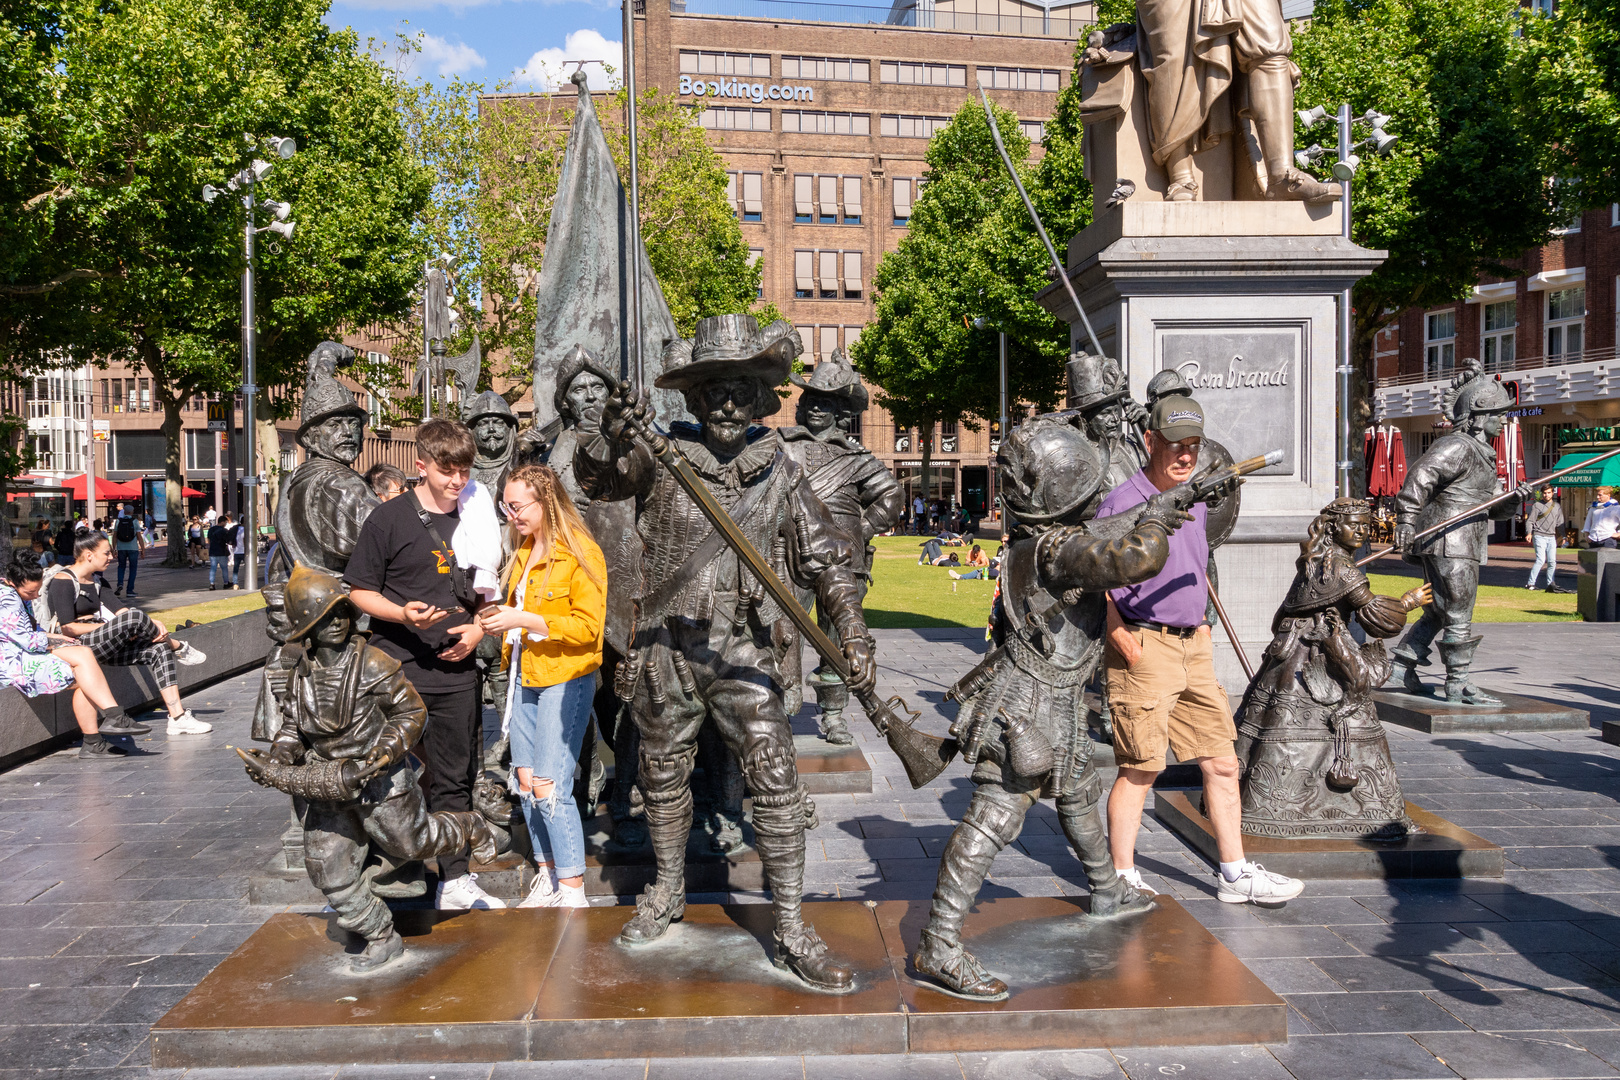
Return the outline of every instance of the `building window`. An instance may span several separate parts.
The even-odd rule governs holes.
[[[829,361],[832,355],[839,347],[840,328],[836,326],[821,326],[819,330],[819,343],[818,356],[821,361]]]
[[[1020,120],[1019,125],[1023,135],[1033,143],[1040,143],[1044,137],[1044,121],[1034,121]]]
[[[386,390],[379,390],[374,387],[386,384],[387,367],[392,361],[388,354],[375,351],[367,351],[366,357],[371,370],[371,377],[366,381],[368,418],[370,426],[377,430],[388,430],[391,426],[387,413],[389,401]]]
[[[978,66],[977,71],[977,85],[987,88],[1056,92],[1060,89],[1060,71],[1053,69],[1027,69]]]
[[[793,78],[837,81],[870,82],[870,61],[847,58],[833,58],[798,56],[783,56],[780,76],[784,79]]]
[[[817,250],[796,250],[795,255],[795,299],[858,299],[864,294],[863,253],[855,251]]]
[[[138,408],[138,393],[136,379],[124,379],[126,405],[125,412],[136,412]]]
[[[880,135],[892,137],[913,138],[929,138],[949,122],[950,117],[891,115],[880,115]]]
[[[1548,291],[1547,298],[1546,356],[1548,363],[1580,361],[1584,349],[1585,287],[1580,286],[1567,289]]]
[[[795,252],[795,299],[807,299],[815,297],[814,265],[815,251],[799,250]]]
[[[898,178],[893,181],[893,224],[897,226],[907,226],[912,212],[915,190],[919,185],[917,180],[909,178]]]
[[[799,174],[794,176],[795,200],[795,223],[808,223],[813,220],[814,176],[807,174]]]
[[[933,64],[895,61],[880,61],[880,82],[900,84],[966,87],[966,65]]]
[[[843,253],[844,271],[843,279],[845,299],[858,299],[863,295],[864,289],[862,273],[862,253],[857,251],[848,251]]]
[[[109,380],[103,379],[100,382],[101,412],[111,412],[111,401],[109,387]]]
[[[683,74],[709,74],[771,77],[770,55],[681,50],[679,54],[679,72]]]
[[[763,256],[763,248],[749,248],[749,264],[750,268],[756,267],[761,263]],[[762,298],[763,294],[763,275],[762,273],[760,286],[756,290],[756,298]]]
[[[796,174],[794,178],[795,196],[794,223],[845,224],[861,224],[861,177],[826,175]]]
[[[1482,318],[1482,359],[1484,370],[1490,372],[1514,370],[1515,364],[1516,301],[1511,300],[1483,305]]]
[[[1450,310],[1426,315],[1425,354],[1425,374],[1431,378],[1439,378],[1449,374],[1455,367],[1455,347],[1456,327],[1455,310]]]
[[[825,112],[794,110],[783,110],[782,115],[782,131],[793,133],[813,133],[870,136],[870,115],[865,113]]]
[[[860,177],[852,176],[846,176],[841,178],[843,201],[843,219],[845,224],[857,225],[861,223],[862,217],[862,183]]]
[[[141,402],[140,407],[142,411],[151,411],[152,407],[152,398],[151,393],[150,380],[146,378],[139,379],[140,389],[140,396]]]
[[[727,202],[744,222],[758,222],[762,220],[762,173],[727,173]]]
[[[1563,225],[1551,229],[1553,235],[1567,235],[1582,232],[1582,212],[1577,209]]]
[[[1611,204],[1611,227],[1620,227],[1620,202]]]
[[[1558,439],[1559,425],[1543,424],[1540,428],[1540,472],[1544,474],[1552,471],[1559,456],[1559,444]]]
[[[817,295],[823,299],[837,299],[839,295],[838,288],[838,251],[818,251],[817,256]]]
[[[705,129],[716,130],[738,130],[771,131],[771,110],[709,106],[698,115],[699,125]]]
[[[740,214],[740,193],[739,174],[732,172],[726,172],[726,200],[735,215]]]

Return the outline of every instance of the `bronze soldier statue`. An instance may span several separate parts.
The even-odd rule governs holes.
[[[491,390],[482,392],[469,399],[462,408],[463,420],[473,432],[476,444],[476,453],[471,472],[472,477],[491,492],[503,521],[505,517],[500,508],[506,477],[511,469],[517,445],[518,420],[504,397]]]
[[[1133,432],[1147,417],[1146,410],[1131,397],[1118,361],[1077,351],[1067,363],[1067,408],[1079,411],[1085,433],[1104,458],[1106,469],[1100,489],[1105,494],[1127,480],[1146,465],[1147,459],[1140,437]]]
[[[1411,465],[1396,501],[1396,545],[1407,561],[1421,565],[1434,597],[1394,651],[1392,680],[1416,695],[1429,693],[1416,672],[1431,661],[1430,646],[1439,635],[1438,649],[1446,671],[1444,696],[1450,703],[1498,707],[1502,701],[1475,685],[1470,678],[1472,657],[1482,638],[1471,633],[1472,612],[1476,599],[1480,564],[1486,559],[1491,521],[1511,518],[1534,489],[1529,483],[1520,485],[1512,497],[1415,544],[1414,534],[1490,499],[1497,491],[1496,458],[1492,440],[1499,434],[1511,402],[1500,381],[1483,373],[1479,360],[1470,358],[1443,398],[1443,409],[1454,426]]]
[[[806,810],[771,632],[781,612],[646,444],[628,437],[627,413],[645,418],[649,406],[623,386],[604,408],[598,436],[576,452],[576,469],[587,491],[609,498],[635,498],[637,529],[646,546],[644,579],[630,651],[615,677],[641,735],[640,780],[658,871],[620,937],[633,946],[658,939],[685,910],[684,855],[692,818],[691,778],[699,728],[712,722],[739,760],[751,794],[756,846],[775,905],[774,961],[816,988],[840,993],[853,988],[853,974],[802,918]],[[860,608],[853,545],[813,493],[800,468],[783,453],[779,432],[753,423],[781,408],[776,392],[800,347],[794,327],[780,320],[764,330],[747,314],[700,319],[693,341],[676,341],[666,351],[657,386],[682,391],[698,424],[672,423],[670,439],[754,546],[769,557],[782,577],[811,590],[837,631],[861,693],[876,680],[871,643]]]
[[[1101,917],[1146,909],[1152,898],[1116,874],[1106,840],[1099,802],[1104,790],[1082,719],[1081,695],[1103,655],[1106,590],[1148,579],[1162,569],[1169,552],[1168,535],[1187,518],[1185,488],[1165,492],[1120,515],[1092,520],[1106,464],[1100,452],[1067,417],[1037,418],[1020,425],[1003,444],[998,465],[1013,538],[1004,555],[995,649],[946,694],[962,706],[952,729],[974,769],[972,801],[944,848],[930,912],[913,964],[919,973],[933,977],[952,994],[973,1000],[1002,1000],[1009,989],[962,946],[962,926],[997,853],[1017,839],[1029,808],[1042,797],[1054,798],[1062,829],[1082,862],[1091,888],[1091,916]]]
[[[1354,837],[1381,840],[1399,840],[1412,828],[1390,751],[1370,693],[1388,677],[1390,664],[1380,639],[1395,637],[1404,628],[1408,612],[1429,600],[1429,586],[1423,585],[1397,598],[1374,594],[1353,556],[1372,534],[1372,511],[1363,499],[1342,498],[1327,505],[1309,527],[1294,580],[1273,621],[1274,638],[1240,706],[1236,753],[1244,768],[1242,787],[1242,831],[1250,835],[1291,838]],[[1359,644],[1352,635],[1352,619],[1373,638]]]
[[[802,467],[815,495],[826,505],[838,526],[860,545],[859,596],[863,600],[869,586],[875,549],[870,539],[892,528],[903,510],[904,494],[891,472],[846,429],[866,410],[870,398],[862,381],[839,349],[817,366],[808,379],[794,373],[789,379],[803,391],[797,406],[797,426],[782,430],[786,453]],[[828,665],[822,662],[808,677],[821,712],[818,722],[820,733],[831,744],[848,745],[854,742],[843,715],[850,691]],[[789,624],[790,641],[784,677],[797,670],[801,643]],[[817,613],[819,625],[837,642],[835,631],[824,614]],[[811,596],[803,595],[804,606],[808,608]]]
[[[367,644],[365,635],[356,631],[357,612],[337,577],[299,565],[284,586],[288,647],[294,651],[280,718],[269,752],[239,751],[254,781],[292,794],[294,814],[302,822],[308,874],[336,912],[338,925],[366,940],[366,947],[349,965],[357,973],[371,971],[402,955],[404,947],[386,903],[373,893],[367,867],[368,848],[373,845],[397,859],[411,861],[473,849],[482,861],[496,858],[497,835],[483,816],[474,812],[428,812],[416,774],[404,761],[427,721],[424,704],[393,658]]]

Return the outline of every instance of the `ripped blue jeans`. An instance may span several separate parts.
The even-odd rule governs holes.
[[[526,794],[520,797],[537,864],[551,862],[558,880],[581,876],[585,868],[583,828],[573,795],[574,777],[585,731],[590,719],[597,676],[594,672],[563,683],[541,688],[522,686],[512,714],[509,729],[512,768],[530,768],[537,786],[541,780],[552,780],[552,793],[538,800]]]

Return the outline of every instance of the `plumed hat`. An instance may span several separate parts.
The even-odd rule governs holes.
[[[472,397],[464,403],[462,410],[463,421],[470,426],[486,416],[498,416],[514,427],[517,427],[518,420],[503,396],[489,389]]]
[[[1022,524],[1039,525],[1052,523],[1086,504],[1100,489],[1107,460],[1076,425],[1036,417],[1019,425],[1005,441],[997,457],[1004,498],[1013,517]]]
[[[699,321],[693,339],[673,341],[664,351],[664,370],[655,383],[657,387],[684,391],[711,379],[754,377],[772,389],[787,380],[792,361],[802,350],[802,344],[793,326],[784,320],[778,320],[762,330],[753,316],[733,314],[706,318]],[[762,404],[761,417],[780,411],[781,399],[772,393]]]
[[[285,611],[291,627],[286,640],[296,641],[308,636],[318,622],[340,604],[353,605],[340,579],[299,563],[294,569],[285,584]]]
[[[617,387],[619,380],[618,373],[595,354],[577,343],[564,357],[558,367],[555,378],[556,386],[553,403],[556,416],[564,416],[568,391],[574,379],[584,372],[590,372],[603,379],[610,391]]]
[[[1505,412],[1513,406],[1506,389],[1498,379],[1485,373],[1478,358],[1468,358],[1463,361],[1463,371],[1442,396],[1442,411],[1455,424],[1460,425],[1476,415]]]
[[[1098,408],[1123,398],[1127,392],[1123,373],[1114,359],[1081,352],[1073,355],[1066,366],[1067,378],[1067,408],[1087,411]]]
[[[368,415],[358,404],[352,393],[336,379],[336,371],[352,362],[355,356],[354,350],[345,345],[331,341],[322,341],[308,357],[308,371],[301,404],[299,435],[303,434],[308,428],[331,416],[348,414],[364,418]]]
[[[798,374],[790,374],[789,379],[793,385],[807,391],[845,398],[856,411],[864,412],[869,403],[869,395],[860,376],[853,368],[841,350],[834,349],[829,359],[817,364],[807,379]]]

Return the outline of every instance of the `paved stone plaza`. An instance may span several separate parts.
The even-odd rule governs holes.
[[[1426,1077],[1591,1077],[1620,1075],[1620,750],[1597,739],[1599,721],[1620,718],[1620,675],[1614,626],[1567,624],[1490,624],[1477,667],[1489,687],[1565,700],[1593,712],[1593,731],[1543,735],[1430,736],[1389,730],[1408,797],[1506,848],[1510,866],[1503,881],[1311,881],[1304,896],[1275,911],[1223,905],[1214,898],[1209,868],[1150,818],[1142,833],[1139,862],[1157,887],[1173,894],[1291,1005],[1287,1045],[872,1058],[672,1059],[534,1064],[211,1070],[229,1077],[390,1077],[749,1078],[1208,1077],[1373,1080]],[[146,1077],[150,1025],[277,909],[246,905],[246,874],[268,860],[287,821],[287,797],[250,784],[230,746],[244,743],[257,678],[243,675],[190,699],[213,734],[170,741],[159,732],[137,743],[144,755],[115,763],[80,762],[71,750],[0,775],[0,1077]],[[897,761],[862,721],[855,728],[875,771],[874,794],[817,796],[823,826],[811,836],[807,882],[821,896],[860,899],[927,898],[940,848],[969,795],[961,763],[924,791],[910,791]],[[927,726],[943,730],[934,704],[983,647],[982,634],[968,631],[879,631],[882,686],[923,704]],[[985,896],[1078,894],[1083,878],[1048,806],[1034,810],[1022,841],[999,858]],[[760,897],[699,895],[694,902],[749,901]]]

